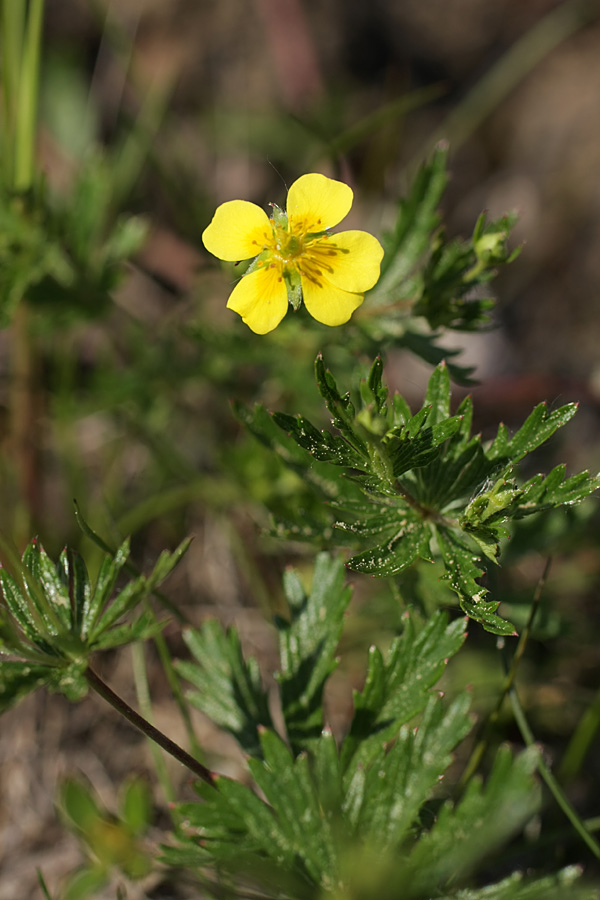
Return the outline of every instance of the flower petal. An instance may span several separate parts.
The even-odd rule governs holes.
[[[353,199],[353,192],[348,185],[319,174],[306,174],[297,179],[290,187],[287,199],[287,212],[291,228],[297,234],[323,231],[338,224],[349,213]]]
[[[272,226],[266,213],[257,205],[248,201],[234,200],[221,204],[217,209],[211,222],[203,232],[202,240],[207,250],[220,259],[228,261],[237,261],[256,257],[264,248],[266,244],[272,237]]]
[[[381,261],[384,254],[383,248],[377,239],[369,233],[360,231],[348,231],[320,239],[306,249],[306,255],[315,266],[320,267],[327,280],[337,287],[347,291],[361,293],[373,287],[379,278]]]
[[[285,315],[288,307],[287,289],[285,283],[275,267],[265,266],[241,278],[228,300],[227,307],[238,313],[246,324],[257,334],[264,334],[276,328]]]
[[[311,316],[321,323],[331,326],[337,326],[343,324],[349,320],[353,312],[362,304],[364,297],[362,293],[348,292],[333,285],[324,279],[317,284],[305,277],[301,277],[304,304]]]

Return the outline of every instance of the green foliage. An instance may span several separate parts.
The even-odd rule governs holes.
[[[347,534],[356,551],[347,564],[354,570],[377,576],[396,576],[418,560],[442,559],[445,569],[444,579],[456,593],[466,614],[494,633],[511,635],[515,628],[496,614],[497,602],[484,600],[488,590],[477,581],[484,573],[478,554],[496,563],[511,521],[557,507],[580,502],[600,486],[600,478],[584,472],[565,478],[565,466],[557,466],[547,476],[536,475],[519,485],[515,471],[517,463],[551,437],[576,414],[576,403],[551,411],[540,403],[512,438],[501,424],[495,439],[487,443],[471,433],[473,410],[471,398],[467,397],[452,416],[449,371],[443,363],[432,373],[423,407],[413,415],[405,400],[397,394],[390,399],[382,380],[383,362],[377,357],[366,380],[360,385],[361,407],[357,409],[349,393],[341,395],[321,356],[316,361],[316,381],[338,434],[320,430],[302,416],[273,413],[273,421],[305,452],[304,469],[309,473],[313,459],[342,469],[343,478],[335,481],[335,489],[321,491],[339,518],[332,524]],[[246,419],[266,443],[274,443],[261,411]],[[298,468],[299,459],[288,454],[284,458]],[[310,540],[313,531],[304,524],[304,536]],[[301,525],[290,536],[303,537]]]
[[[256,661],[251,659],[247,662],[243,659],[238,632],[234,629],[226,633],[217,622],[209,621],[199,630],[187,629],[184,633],[185,642],[197,662],[177,661],[174,668],[197,689],[189,695],[190,702],[199,708],[217,724],[231,733],[238,741],[245,752],[256,754],[260,745],[258,731],[259,727],[271,724],[266,692],[262,689],[260,674]]]
[[[123,787],[118,814],[114,816],[101,806],[91,787],[80,780],[68,779],[62,784],[59,799],[59,807],[65,824],[80,839],[90,859],[86,865],[70,875],[63,894],[64,900],[83,900],[105,887],[113,869],[117,869],[127,877],[134,880],[142,878],[150,872],[153,865],[151,856],[141,840],[151,824],[152,812],[149,786],[139,778],[132,778]]]
[[[453,590],[464,612],[494,634],[513,634],[513,625],[498,616],[494,576],[506,537],[527,535],[520,545],[546,550],[551,537],[570,531],[555,512],[578,503],[598,487],[600,481],[584,472],[567,478],[564,465],[522,480],[517,465],[572,418],[573,403],[552,411],[541,403],[513,436],[502,425],[489,443],[472,434],[473,408],[469,397],[452,414],[449,377],[467,382],[472,374],[440,340],[446,330],[475,331],[488,326],[493,303],[486,286],[520,252],[509,248],[512,213],[490,222],[481,214],[469,239],[448,238],[439,211],[447,181],[445,147],[439,146],[399,203],[396,223],[383,238],[385,252],[380,279],[343,332],[313,323],[301,309],[266,340],[211,320],[179,328],[179,313],[148,335],[147,321],[129,322],[117,338],[94,323],[109,349],[102,356],[55,351],[52,340],[69,322],[100,317],[146,235],[146,224],[121,208],[147,154],[169,90],[149,90],[130,135],[112,150],[98,150],[94,101],[63,59],[48,70],[46,106],[54,136],[77,162],[68,190],[54,193],[33,167],[42,3],[16,4],[6,0],[2,7],[3,93],[0,175],[0,327],[8,325],[22,300],[35,315],[25,321],[33,370],[39,350],[51,382],[25,387],[48,394],[50,417],[62,403],[70,416],[65,433],[91,411],[124,428],[113,452],[117,459],[133,433],[153,461],[138,507],[124,491],[118,502],[138,528],[163,512],[198,500],[221,515],[240,502],[273,504],[279,537],[310,541],[320,549],[351,545],[350,569],[388,579],[409,610],[396,634],[387,621],[368,651],[364,686],[353,693],[353,709],[334,736],[328,723],[327,686],[334,669],[351,598],[342,557],[317,556],[310,590],[291,568],[283,576],[288,613],[273,619],[279,650],[278,672],[265,672],[243,650],[241,634],[212,621],[183,632],[192,659],[173,664],[147,601],[188,546],[162,555],[149,577],[132,573],[128,542],[106,555],[93,581],[81,556],[64,549],[56,564],[34,540],[19,559],[3,545],[6,568],[0,571],[0,713],[41,685],[79,701],[91,685],[129,720],[161,744],[161,735],[88,670],[89,655],[153,637],[187,731],[193,757],[164,737],[161,745],[202,779],[198,801],[171,805],[175,833],[164,860],[203,882],[202,895],[361,900],[541,900],[597,896],[580,882],[578,867],[558,871],[552,858],[540,876],[511,872],[513,857],[521,866],[527,849],[518,835],[541,807],[536,770],[551,783],[537,749],[490,748],[480,776],[456,778],[472,723],[469,694],[444,672],[465,643],[467,620],[438,610]],[[115,874],[142,879],[154,866],[145,839],[152,817],[149,788],[134,778],[123,789],[116,816],[106,810],[88,785],[69,778],[61,789],[60,808],[65,824],[78,836],[89,860],[66,883],[64,900],[94,896]],[[391,347],[408,350],[435,367],[423,406],[414,415],[402,396],[388,397],[379,356],[354,395],[342,394],[320,355],[316,365],[318,386],[334,428],[322,432],[307,386],[305,362],[323,347],[340,380],[353,377],[357,362]],[[241,780],[213,775],[199,760],[202,755],[177,675],[191,685],[188,701],[236,739],[249,760]],[[323,108],[328,149],[338,152],[431,93],[425,90],[373,113],[357,127],[332,129],[332,110]],[[286,413],[235,405],[240,420],[280,458],[275,469],[259,447],[234,439],[223,396],[233,394],[246,404],[257,397],[281,397]],[[175,219],[203,228],[206,209],[186,208],[187,196],[156,156],[156,174]],[[290,150],[291,131],[308,153],[310,125],[268,126],[254,116],[249,140]],[[580,765],[599,719],[595,714],[573,749]],[[159,780],[169,802],[178,794],[157,754]],[[235,113],[217,111],[217,130],[236,128]],[[144,680],[134,662],[140,707],[149,716]],[[572,811],[569,817],[593,853],[599,848]],[[431,604],[421,601],[420,586],[439,576]],[[80,478],[79,441],[73,440],[73,481]],[[527,836],[536,851],[550,841],[544,817],[541,842]],[[108,549],[82,520],[83,531],[102,549]],[[520,609],[518,622],[531,629],[529,610]],[[245,154],[248,143],[247,115],[242,129]],[[54,103],[63,83],[66,103]],[[528,521],[544,523],[533,536]]]
[[[159,632],[162,626],[148,609],[141,611],[134,619],[131,615],[171,572],[189,545],[187,540],[173,553],[163,552],[150,575],[133,578],[121,588],[115,587],[129,556],[129,542],[125,541],[113,556],[105,556],[94,584],[90,580],[83,559],[66,548],[54,564],[41,545],[35,539],[26,547],[21,560],[5,546],[12,572],[6,568],[0,569],[0,655],[10,659],[0,659],[0,712],[5,711],[28,693],[43,684],[73,700],[79,700],[87,693],[88,687],[85,675],[91,653],[147,639]]]
[[[319,738],[323,727],[323,689],[328,678],[337,666],[335,655],[351,593],[350,588],[345,585],[345,572],[341,560],[331,560],[323,553],[316,558],[312,589],[307,595],[297,574],[289,569],[284,576],[284,588],[290,611],[290,619],[276,618],[279,639],[280,669],[276,676],[279,686],[287,737],[294,754],[310,748],[313,742]]]
[[[283,890],[289,898],[356,897],[369,896],[369,889],[387,898],[422,900],[429,898],[541,897],[557,884],[570,884],[577,873],[569,870],[552,879],[522,881],[520,874],[480,889],[467,887],[485,859],[521,829],[539,807],[539,787],[533,776],[539,752],[535,748],[517,756],[501,747],[486,783],[474,778],[462,797],[453,797],[442,781],[452,761],[452,752],[471,729],[468,694],[460,694],[450,703],[433,691],[450,657],[458,652],[464,638],[466,620],[451,621],[440,611],[421,627],[411,615],[406,617],[404,630],[385,654],[372,647],[364,690],[355,694],[353,718],[339,744],[326,726],[317,735],[317,704],[322,717],[322,684],[333,667],[333,654],[340,636],[341,616],[350,599],[343,583],[340,561],[321,554],[316,563],[311,591],[305,592],[297,576],[288,572],[285,581],[291,620],[280,628],[280,702],[286,736],[279,736],[272,725],[257,724],[258,743],[248,761],[252,786],[219,776],[214,785],[198,784],[199,801],[178,806],[183,826],[180,845],[164,849],[164,860],[175,865],[217,868],[218,877],[232,876],[263,891]],[[235,735],[231,712],[237,702],[239,722],[248,720],[248,704],[240,685],[240,668],[256,673],[256,662],[242,659],[236,634],[211,622],[209,641],[188,639],[197,659],[178,669],[196,688],[201,683],[227,697],[228,715],[216,720]],[[307,719],[316,727],[310,738],[297,732],[298,700],[286,693],[286,671],[314,690],[304,694]],[[211,702],[196,692],[193,701],[207,713]],[[209,686],[210,672],[219,672],[218,680]],[[357,877],[357,859],[364,874]]]
[[[447,239],[438,209],[447,184],[447,146],[439,145],[428,162],[424,163],[410,186],[407,196],[401,200],[395,227],[382,238],[385,254],[378,283],[367,295],[364,309],[359,316],[361,327],[381,344],[393,336],[396,342],[434,365],[457,354],[438,347],[439,328],[473,332],[489,324],[489,315],[494,303],[493,298],[476,296],[476,290],[493,280],[498,266],[513,262],[521,248],[511,251],[506,243],[517,216],[512,213],[488,223],[484,213],[479,217],[470,239]],[[453,376],[463,381],[468,379],[472,370],[449,362]],[[423,321],[431,331],[423,330]]]
[[[110,300],[110,294],[123,278],[123,264],[140,249],[146,238],[147,228],[140,218],[122,216],[114,218],[111,193],[111,175],[108,162],[99,155],[90,157],[78,175],[70,195],[65,199],[51,196],[42,184],[25,193],[18,193],[3,186],[0,190],[0,327],[7,327],[19,302],[24,298],[57,316],[67,313],[72,317],[95,317],[106,310]]]

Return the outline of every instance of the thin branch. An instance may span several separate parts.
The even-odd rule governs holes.
[[[518,668],[525,651],[547,578],[551,563],[550,556],[546,562],[542,575],[538,581],[532,602],[527,623],[521,634],[495,707],[488,718],[482,731],[481,736],[472,753],[459,784],[460,789],[463,790],[478,768],[482,758],[488,747],[493,730],[498,720],[504,701],[509,694],[514,683]]]
[[[131,724],[156,743],[201,779],[211,786],[215,787],[215,781],[211,771],[195,759],[188,753],[140,715],[110,688],[89,666],[85,673],[86,680],[91,688],[110,704],[113,708],[127,719]]]

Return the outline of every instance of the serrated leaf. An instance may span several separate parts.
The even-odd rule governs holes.
[[[16,661],[0,661],[0,714],[6,711],[17,703],[28,694],[49,681],[53,674],[53,670],[49,667]]]
[[[346,530],[352,530],[356,534],[369,534],[383,542],[351,557],[346,565],[354,571],[380,576],[395,575],[414,563],[418,557],[430,559],[429,543],[431,534],[428,526],[413,512],[402,507],[398,508],[388,507],[386,511],[370,517],[364,527],[359,523]]]
[[[437,424],[450,416],[450,380],[447,367],[442,361],[434,370],[429,380],[425,400],[425,405],[429,407],[427,423],[430,427]]]
[[[174,552],[162,551],[150,576],[139,576],[127,584],[104,609],[99,618],[94,610],[101,610],[101,606],[118,573],[120,567],[126,560],[127,545],[122,545],[116,555],[114,568],[109,566],[103,574],[102,586],[86,618],[95,618],[95,624],[90,628],[89,639],[96,647],[102,635],[153,592],[171,572],[188,549],[191,539],[185,539]]]
[[[315,562],[312,587],[307,595],[297,574],[289,569],[284,576],[284,588],[290,610],[290,622],[277,617],[276,622],[279,636],[280,670],[276,675],[280,688],[282,710],[289,742],[295,754],[308,747],[319,737],[323,726],[322,695],[326,681],[336,666],[335,653],[342,630],[343,618],[351,597],[351,589],[345,585],[345,568],[342,560],[320,553]]]
[[[70,602],[71,613],[70,630],[77,635],[82,633],[85,610],[89,604],[92,592],[87,569],[83,560],[77,553],[64,549],[60,556],[57,567],[62,583],[67,589]]]
[[[312,456],[321,461],[358,468],[363,468],[364,460],[348,443],[341,438],[337,438],[326,431],[319,431],[308,420],[301,416],[294,417],[275,412],[272,417],[274,422]]]
[[[535,408],[518,431],[510,439],[506,428],[501,424],[496,437],[485,453],[489,459],[508,458],[515,462],[520,460],[547,440],[560,428],[567,424],[577,411],[578,404],[571,403],[553,411],[549,411],[546,403],[540,403]]]
[[[340,432],[343,437],[358,454],[362,458],[368,458],[367,448],[365,443],[356,432],[354,423],[355,419],[355,409],[348,393],[342,396],[339,392],[332,374],[325,367],[323,358],[320,354],[315,361],[315,374],[318,388],[332,417],[332,423]]]
[[[91,643],[97,643],[103,633],[109,629],[129,612],[135,608],[149,592],[147,581],[144,576],[138,576],[117,593],[113,600],[104,610],[99,619],[89,633],[89,639]]]
[[[445,577],[459,597],[463,610],[495,634],[513,634],[513,628],[496,615],[497,604],[484,600],[486,591],[477,581],[484,573],[476,556],[477,551],[497,563],[502,539],[508,536],[507,522],[553,506],[578,502],[600,487],[600,478],[582,473],[565,480],[563,467],[558,467],[546,477],[537,475],[520,488],[513,471],[515,463],[538,446],[573,416],[576,406],[571,404],[549,413],[544,403],[537,407],[511,440],[502,425],[494,442],[484,447],[479,435],[470,436],[473,411],[471,398],[464,399],[457,416],[450,416],[450,381],[447,366],[441,365],[431,374],[424,406],[413,416],[403,398],[395,397],[388,402],[382,379],[382,362],[376,358],[367,381],[361,385],[362,409],[357,413],[348,393],[342,396],[320,356],[315,364],[320,388],[342,438],[318,431],[305,418],[294,419],[275,413],[276,420],[298,444],[323,460],[323,465],[342,468],[344,477],[336,483],[337,494],[329,493],[330,506],[342,515],[333,525],[353,538],[348,542],[354,551],[348,563],[350,568],[376,576],[395,576],[420,559],[432,560],[436,547],[434,536],[441,533],[440,554],[447,569]],[[310,538],[314,529],[298,524],[297,533]],[[350,493],[349,481],[365,495],[364,502]],[[486,231],[480,223],[477,235],[500,235],[493,230]],[[317,527],[316,536],[322,540],[324,530]],[[293,534],[290,525],[284,533]]]
[[[353,811],[353,824],[360,838],[383,852],[396,849],[417,819],[421,808],[429,798],[451,761],[450,753],[471,729],[469,696],[462,694],[447,709],[439,697],[430,697],[418,727],[412,730],[404,726],[390,748],[382,745],[364,775],[355,770],[362,782],[362,804]],[[347,792],[355,793],[351,784]]]
[[[52,562],[41,545],[36,541],[32,541],[24,551],[22,561],[25,568],[30,574],[31,578],[25,577],[23,582],[25,591],[31,602],[37,609],[52,634],[56,634],[59,630],[70,631],[71,627],[71,604],[67,585],[62,582],[57,571],[56,565]],[[48,615],[47,606],[40,601],[40,587],[58,621],[53,621]]]
[[[189,537],[184,539],[174,551],[162,551],[152,571],[147,577],[147,589],[149,593],[155,590],[171,573],[181,560],[189,548],[193,538]]]
[[[461,607],[469,617],[481,623],[486,630],[494,634],[511,636],[516,633],[513,625],[495,614],[499,603],[484,599],[488,591],[476,581],[484,574],[478,564],[479,560],[470,546],[453,531],[440,527],[437,531],[438,544],[446,570],[443,578],[459,596]]]
[[[94,639],[92,646],[94,651],[107,650],[141,641],[145,641],[155,637],[161,632],[166,623],[157,620],[152,612],[145,612],[135,620],[118,625],[100,633],[98,638]]]
[[[31,641],[35,641],[39,634],[35,617],[19,585],[16,581],[3,567],[0,571],[0,582],[5,603],[7,608],[18,624],[24,633]]]
[[[284,849],[301,859],[308,873],[315,883],[327,886],[335,884],[336,867],[336,851],[333,835],[328,822],[323,817],[321,805],[312,779],[307,756],[302,754],[294,760],[285,744],[274,732],[265,730],[261,734],[261,743],[263,751],[263,762],[255,759],[249,761],[249,765],[256,782],[271,805],[277,817],[278,829],[278,844]]]
[[[438,207],[447,183],[446,165],[447,153],[446,148],[438,147],[432,156],[431,160],[422,166],[412,184],[408,196],[400,202],[400,212],[394,231],[384,236],[383,241],[385,253],[381,268],[381,274],[377,286],[371,294],[380,303],[407,280],[419,262],[429,249],[431,232],[439,225]]]
[[[592,476],[586,471],[565,478],[565,465],[559,465],[546,476],[535,476],[526,483],[521,490],[514,512],[515,518],[520,518],[533,513],[563,505],[568,505],[580,502],[600,487],[600,476]]]
[[[253,755],[262,753],[257,729],[261,726],[271,727],[271,721],[267,695],[262,686],[260,672],[255,659],[244,660],[238,633],[233,627],[226,632],[217,621],[207,621],[200,630],[188,629],[182,635],[196,662],[178,661],[174,665],[178,673],[197,689],[189,692],[190,702],[236,738],[246,753]]]
[[[444,895],[438,900],[562,900],[566,897],[570,900],[597,900],[597,888],[574,883],[581,877],[582,871],[578,866],[570,866],[553,875],[537,879],[525,878],[522,872],[516,872],[500,882],[480,888],[471,888]]]
[[[441,676],[449,657],[459,650],[465,636],[466,620],[457,620],[449,624],[446,613],[437,612],[419,632],[412,618],[408,615],[402,635],[395,640],[385,657],[376,647],[371,648],[365,685],[362,692],[355,692],[354,699],[355,713],[349,732],[343,742],[341,751],[342,765],[347,777],[351,778],[357,769],[366,765],[374,756],[384,742],[397,734],[401,727],[426,706],[430,689]]]
[[[501,846],[529,819],[539,806],[540,794],[539,788],[532,776],[536,767],[539,751],[535,748],[528,749],[515,759],[506,746],[498,752],[493,769],[484,788],[478,778],[470,782],[463,798],[457,806],[447,803],[441,809],[431,830],[422,836],[408,858],[404,885],[407,897],[420,898],[440,889],[450,879],[455,883],[465,879],[487,854]]]

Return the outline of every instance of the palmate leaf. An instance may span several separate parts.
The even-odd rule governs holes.
[[[188,545],[186,541],[173,553],[162,553],[153,571],[148,577],[140,576],[131,581],[113,596],[116,580],[128,557],[128,543],[105,559],[95,584],[91,583],[84,561],[75,552],[65,549],[55,564],[40,544],[34,540],[26,547],[21,560],[6,542],[1,546],[12,573],[6,568],[0,568],[0,654],[12,657],[0,663],[0,712],[43,683],[52,691],[63,693],[68,699],[79,700],[88,692],[88,685],[85,675],[90,654],[96,650],[109,649],[156,635],[163,626],[149,610],[131,617],[134,608],[149,595],[178,562]]]
[[[197,785],[202,799],[200,803],[181,805],[179,810],[185,822],[186,831],[194,842],[200,842],[196,862],[223,864],[226,871],[241,872],[247,877],[249,872],[256,871],[262,882],[268,881],[271,872],[275,871],[281,889],[286,879],[291,881],[300,879],[304,886],[299,896],[315,896],[313,891],[306,893],[308,885],[327,887],[335,882],[334,875],[337,864],[333,832],[324,818],[306,754],[294,759],[280,737],[270,730],[261,730],[261,753],[264,760],[252,759],[250,763],[253,776],[263,792],[267,802],[259,798],[249,786],[219,776],[216,781],[217,790]],[[290,896],[298,896],[297,889]]]
[[[208,716],[218,725],[232,734],[248,754],[261,754],[258,727],[271,725],[267,694],[262,686],[259,668],[255,658],[244,659],[237,630],[231,627],[227,632],[217,621],[208,620],[201,629],[185,629],[184,639],[196,662],[176,661],[175,668],[195,689],[189,693],[190,702]]]
[[[306,593],[297,574],[289,569],[284,576],[284,587],[290,610],[290,620],[275,619],[279,635],[280,669],[276,676],[280,689],[280,695],[287,736],[293,752],[297,754],[311,744],[321,733],[323,725],[322,695],[326,681],[337,665],[335,654],[341,633],[344,615],[351,597],[351,590],[345,583],[345,570],[342,559],[331,558],[326,554],[321,554],[316,558],[311,591]]]
[[[600,487],[600,477],[583,472],[566,478],[564,466],[557,466],[548,476],[536,475],[523,485],[518,484],[516,465],[570,420],[577,408],[573,403],[552,411],[541,403],[511,438],[503,425],[489,445],[471,433],[473,410],[471,398],[464,399],[455,415],[451,415],[450,377],[443,363],[432,373],[423,407],[414,414],[399,394],[389,398],[382,380],[383,363],[378,356],[360,390],[362,406],[357,408],[348,394],[342,395],[321,357],[316,358],[316,381],[340,435],[320,431],[305,419],[274,414],[269,426],[279,425],[305,454],[303,465],[308,480],[314,459],[320,460],[320,478],[329,483],[323,469],[340,470],[343,477],[325,497],[337,518],[331,524],[345,533],[354,552],[347,564],[351,569],[377,576],[395,576],[419,560],[441,559],[446,568],[446,580],[458,596],[462,609],[487,629],[498,634],[514,634],[514,628],[496,615],[497,604],[484,600],[487,591],[478,581],[485,571],[479,560],[481,554],[496,563],[510,522],[551,508],[580,502]],[[296,454],[293,462],[297,470],[303,464]]]
[[[180,847],[165,849],[165,862],[209,870],[240,885],[254,884],[257,891],[296,900],[380,896],[386,900],[429,900],[434,897],[481,900],[491,897],[541,898],[541,886],[569,885],[577,873],[568,871],[551,879],[522,881],[519,876],[478,890],[466,887],[486,856],[499,849],[537,809],[540,789],[533,776],[537,760],[536,749],[515,758],[506,748],[501,749],[486,785],[474,778],[459,803],[446,798],[451,790],[442,783],[456,747],[470,730],[469,697],[464,693],[448,703],[442,694],[431,692],[449,660],[460,648],[465,636],[466,619],[450,622],[447,613],[437,612],[424,626],[407,614],[403,631],[385,654],[371,648],[364,690],[354,695],[355,715],[339,747],[330,730],[294,729],[303,701],[308,723],[323,722],[315,697],[321,698],[323,684],[333,667],[333,657],[348,596],[343,587],[341,564],[322,554],[315,565],[312,589],[307,593],[296,576],[286,575],[286,591],[290,607],[290,621],[280,623],[281,687],[296,677],[305,688],[283,699],[284,722],[293,741],[258,723],[260,710],[251,711],[248,690],[260,694],[260,676],[253,660],[244,661],[236,633],[207,622],[200,637],[194,632],[196,662],[186,674],[195,679],[201,708],[234,734],[242,722],[259,744],[248,761],[252,784],[218,776],[214,785],[201,782],[196,787],[200,801],[178,806]],[[356,885],[356,866],[363,866],[368,876],[364,894]]]

